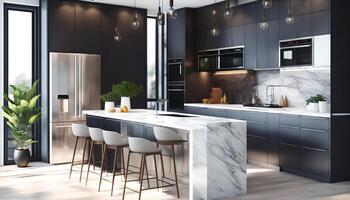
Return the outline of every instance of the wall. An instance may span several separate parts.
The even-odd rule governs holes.
[[[4,41],[3,36],[4,31],[3,20],[4,12],[3,14],[4,8],[4,3],[9,3],[25,5],[38,6],[39,6],[39,0],[7,0],[5,1],[1,0],[0,3],[0,46],[1,50],[0,57],[0,82],[3,83],[4,77],[3,71],[4,69],[3,62],[4,64],[3,58],[3,54],[4,50],[3,41]],[[3,117],[0,117],[0,166],[4,164],[3,162],[4,160],[4,151],[3,153],[4,147],[4,139],[3,141],[4,135],[4,122]],[[4,105],[3,104],[3,84],[1,84],[0,89],[0,106]]]

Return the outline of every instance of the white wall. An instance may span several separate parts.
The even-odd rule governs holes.
[[[0,0],[0,46],[1,50],[0,57],[0,104],[1,107],[3,103],[3,81],[4,75],[3,73],[4,69],[3,62],[4,64],[3,56],[4,52],[4,48],[3,44],[4,40],[3,36],[4,28],[3,24],[4,20],[3,18],[4,14],[4,3],[8,3],[26,5],[35,6],[39,6],[39,0]],[[4,160],[4,133],[3,126],[4,128],[4,123],[2,115],[1,114],[0,121],[0,166],[4,164],[3,162]]]

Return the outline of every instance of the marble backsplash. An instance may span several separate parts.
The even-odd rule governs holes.
[[[330,98],[330,68],[326,69],[314,69],[292,70],[282,70],[262,71],[250,72],[243,74],[221,75],[214,76],[214,81],[213,86],[222,88],[224,92],[228,95],[229,103],[249,104],[254,93],[256,94],[262,103],[268,103],[266,96],[266,87],[269,85],[282,85],[279,87],[275,88],[275,98],[273,102],[278,105],[281,95],[286,95],[290,107],[301,107],[305,106],[305,100],[311,96],[318,94],[325,96],[329,102]]]

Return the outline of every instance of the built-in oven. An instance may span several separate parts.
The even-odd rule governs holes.
[[[184,74],[183,59],[169,59],[168,62],[168,81],[169,83],[176,82],[183,82],[184,80]]]
[[[304,39],[300,39],[288,40],[280,41],[280,68],[287,67],[311,66],[313,65],[313,38],[302,38]]]
[[[242,47],[235,47],[237,48],[223,49],[219,50],[219,58],[220,60],[219,69],[222,70],[242,69],[244,69],[244,48]]]
[[[185,109],[184,108],[185,90],[185,85],[183,84],[178,84],[172,83],[174,84],[168,84],[168,91],[168,109],[172,111],[181,110]]]
[[[201,71],[214,71],[218,69],[219,65],[218,66],[219,58],[219,51],[217,50],[210,50],[206,51],[202,51],[198,52],[198,70]]]

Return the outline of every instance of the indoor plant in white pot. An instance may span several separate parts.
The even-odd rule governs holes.
[[[133,82],[129,81],[123,81],[119,84],[115,85],[113,85],[112,90],[112,92],[117,94],[121,97],[120,108],[122,109],[126,107],[129,111],[131,108],[130,98],[133,97],[137,96],[142,90],[142,86],[139,86]]]
[[[105,112],[114,112],[115,110],[115,103],[118,99],[119,101],[120,96],[114,92],[112,91],[109,92],[102,95],[101,96],[101,100],[105,102],[104,104],[104,108]]]
[[[25,167],[28,165],[30,157],[30,152],[28,148],[31,144],[38,142],[33,140],[31,132],[32,132],[32,126],[40,119],[41,115],[41,109],[37,105],[40,96],[37,92],[38,81],[35,81],[30,89],[23,89],[17,86],[11,85],[12,95],[4,94],[4,97],[9,106],[2,106],[3,114],[11,131],[12,136],[16,144],[16,148],[14,154],[14,160],[18,167]]]
[[[324,107],[323,109],[324,103],[326,98],[323,96],[318,94],[315,96],[313,96],[306,100],[307,106],[307,110],[313,112],[318,112],[320,111],[320,107],[319,103],[323,104],[322,105],[322,111],[324,111]],[[327,105],[326,106],[327,108]]]

